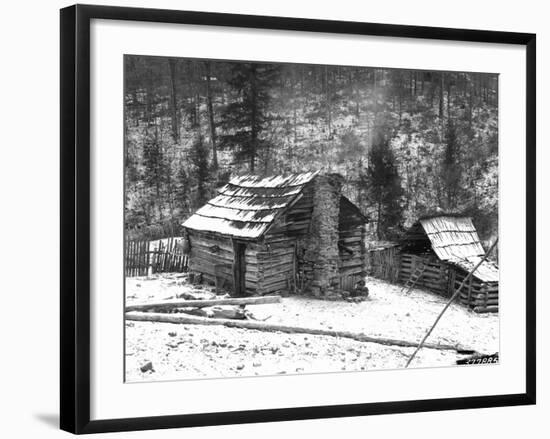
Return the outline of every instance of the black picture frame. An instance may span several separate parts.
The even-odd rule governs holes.
[[[60,28],[61,142],[60,148],[61,182],[61,199],[60,344],[60,425],[63,430],[75,433],[89,433],[278,421],[413,412],[536,404],[536,317],[535,313],[536,245],[535,227],[536,207],[535,167],[536,159],[536,38],[534,34],[321,20],[119,7],[75,5],[61,10]],[[526,393],[504,395],[307,407],[215,413],[189,414],[121,419],[90,420],[90,132],[90,23],[92,19],[121,20],[316,32],[456,41],[512,44],[526,46],[526,159],[527,163],[526,256]]]

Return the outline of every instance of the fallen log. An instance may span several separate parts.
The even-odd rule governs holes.
[[[261,297],[233,298],[208,299],[200,300],[170,300],[142,303],[127,304],[126,311],[135,311],[151,309],[171,309],[181,307],[194,307],[198,308],[203,307],[208,307],[222,305],[253,305],[279,303],[281,300],[281,296],[265,296]]]
[[[127,312],[125,316],[127,320],[171,323],[180,324],[221,325],[228,327],[257,330],[262,331],[317,335],[347,338],[362,342],[369,342],[391,346],[410,347],[417,347],[418,343],[404,340],[368,336],[362,333],[356,333],[345,331],[340,331],[317,328],[308,328],[276,324],[271,324],[256,320],[236,320],[202,317],[183,314],[175,314],[144,312],[134,312]],[[466,348],[459,345],[424,343],[425,348],[444,350],[453,350],[463,354],[477,354],[475,350]]]
[[[497,313],[499,309],[498,305],[494,306],[477,306],[473,308],[474,312],[479,313]]]

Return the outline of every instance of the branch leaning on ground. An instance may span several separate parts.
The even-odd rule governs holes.
[[[456,298],[459,294],[461,290],[466,283],[481,264],[487,259],[489,255],[493,250],[498,242],[498,237],[483,257],[474,267],[463,280],[459,287],[451,297],[446,304],[434,322],[418,345],[416,349],[413,353],[409,358],[405,366],[407,368],[416,355],[423,346],[426,347],[427,345],[425,342],[445,312]]]
[[[269,324],[262,321],[255,321],[224,319],[193,316],[185,314],[174,314],[132,311],[125,314],[126,320],[139,321],[159,322],[179,324],[222,325],[228,327],[274,332],[294,333],[336,337],[347,338],[362,342],[368,342],[391,346],[410,347],[415,347],[417,343],[404,340],[368,336],[364,334],[345,331],[340,331],[316,328],[308,328],[275,324]],[[475,354],[476,351],[458,345],[425,343],[424,347],[432,349],[445,350],[453,350],[465,354]]]

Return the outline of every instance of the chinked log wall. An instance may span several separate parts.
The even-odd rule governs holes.
[[[245,286],[247,294],[266,294],[270,292],[290,289],[294,277],[295,265],[295,244],[296,238],[277,235],[270,235],[268,240],[261,242],[247,242],[245,252]],[[203,277],[211,283],[218,281],[218,285],[223,285],[227,288],[233,288],[233,275],[234,253],[230,238],[222,238],[201,232],[189,231],[190,246],[191,250],[189,267],[191,271],[202,273]]]
[[[230,289],[233,289],[233,275],[234,253],[231,239],[212,235],[208,233],[193,231],[188,231],[190,246],[189,270],[202,273],[203,277],[211,283],[217,283]],[[255,292],[259,280],[258,255],[264,250],[261,245],[254,243],[250,243],[246,245],[245,258],[246,269],[245,276],[245,287],[247,292],[251,293]]]
[[[234,256],[233,247],[229,239],[221,239],[218,237],[214,237],[207,233],[193,231],[189,231],[188,236],[190,244],[190,255],[189,270],[201,273],[205,279],[212,283],[216,282],[216,278],[223,279],[232,285],[233,279],[232,267]]]

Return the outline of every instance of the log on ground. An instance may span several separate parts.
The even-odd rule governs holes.
[[[193,300],[170,300],[141,303],[128,304],[126,307],[126,311],[135,311],[151,309],[170,309],[182,307],[207,307],[221,305],[249,305],[268,304],[279,303],[282,297],[273,295],[271,296],[236,298],[223,298],[215,299]]]
[[[481,306],[477,306],[473,308],[474,312],[479,313],[492,313],[492,312],[496,313],[499,311],[499,307],[497,306],[485,306],[487,307]]]
[[[172,314],[132,311],[125,314],[127,320],[171,323],[180,324],[221,325],[229,327],[256,330],[260,331],[305,334],[346,338],[362,342],[368,342],[381,344],[390,346],[411,347],[417,347],[419,342],[379,337],[373,337],[360,333],[355,333],[347,331],[341,331],[316,328],[308,328],[276,324],[271,324],[259,321],[239,320],[222,319],[202,317],[180,314]],[[442,350],[453,350],[463,354],[473,354],[478,353],[474,350],[458,345],[426,343],[422,346],[426,348]]]

